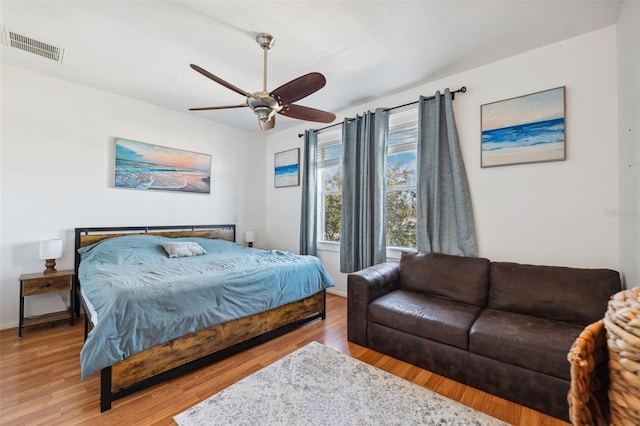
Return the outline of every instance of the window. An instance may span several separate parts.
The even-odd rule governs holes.
[[[390,114],[389,139],[386,176],[387,194],[387,247],[416,248],[416,188],[417,106]],[[340,129],[327,132],[323,132],[318,135],[318,187],[319,240],[327,242],[340,242],[340,219],[342,195],[342,175],[341,171],[342,153],[342,134]]]
[[[318,161],[319,209],[318,213],[320,217],[318,221],[320,227],[319,234],[319,240],[324,241],[336,242],[340,241],[340,221],[342,194],[342,174],[341,170],[342,154],[342,135],[340,130],[318,134]]]
[[[386,199],[387,247],[399,247],[416,248],[416,180],[417,172],[416,167],[417,145],[417,107],[390,115],[386,179]]]

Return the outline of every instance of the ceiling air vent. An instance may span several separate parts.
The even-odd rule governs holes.
[[[7,46],[19,49],[48,59],[62,63],[64,48],[56,46],[50,43],[39,40],[17,32],[8,27],[3,26],[3,35],[4,41]]]

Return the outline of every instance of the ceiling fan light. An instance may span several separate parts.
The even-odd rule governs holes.
[[[275,111],[268,107],[264,106],[265,107],[256,107],[253,111],[257,114],[260,121],[265,122],[269,121],[275,112]]]

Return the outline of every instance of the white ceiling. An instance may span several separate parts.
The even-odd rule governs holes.
[[[188,107],[241,104],[244,98],[195,72],[188,65],[194,63],[248,92],[262,90],[262,50],[255,41],[256,33],[267,32],[275,36],[276,44],[269,52],[269,90],[310,71],[322,72],[327,80],[327,86],[297,103],[334,112],[415,86],[616,23],[621,4],[619,0],[525,0],[335,1],[244,1],[154,1],[60,0],[18,1],[0,0],[0,23],[18,32],[65,48],[63,62],[59,63],[2,45],[2,62],[259,133],[256,116],[247,108],[219,111],[189,112]],[[276,131],[292,127],[300,121],[278,116]]]

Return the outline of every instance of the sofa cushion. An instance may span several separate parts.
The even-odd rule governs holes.
[[[585,326],[600,319],[604,316],[610,296],[622,289],[618,272],[606,269],[584,269],[564,267],[528,265],[502,262],[495,262],[491,264],[488,308],[526,314],[559,321],[568,321]]]
[[[414,292],[403,290],[395,290],[373,301],[369,306],[368,318],[370,322],[376,323],[420,337],[468,350],[468,334],[473,322],[478,316],[481,309],[475,306]]]
[[[434,295],[442,298],[483,307],[486,306],[487,300],[490,260],[489,259],[449,255],[437,253],[403,253],[401,258],[399,287],[406,290]]]
[[[472,353],[563,379],[570,380],[570,366],[567,360],[567,354],[583,327],[576,324],[556,321],[515,313],[484,309],[471,328],[469,339],[469,349]]]

